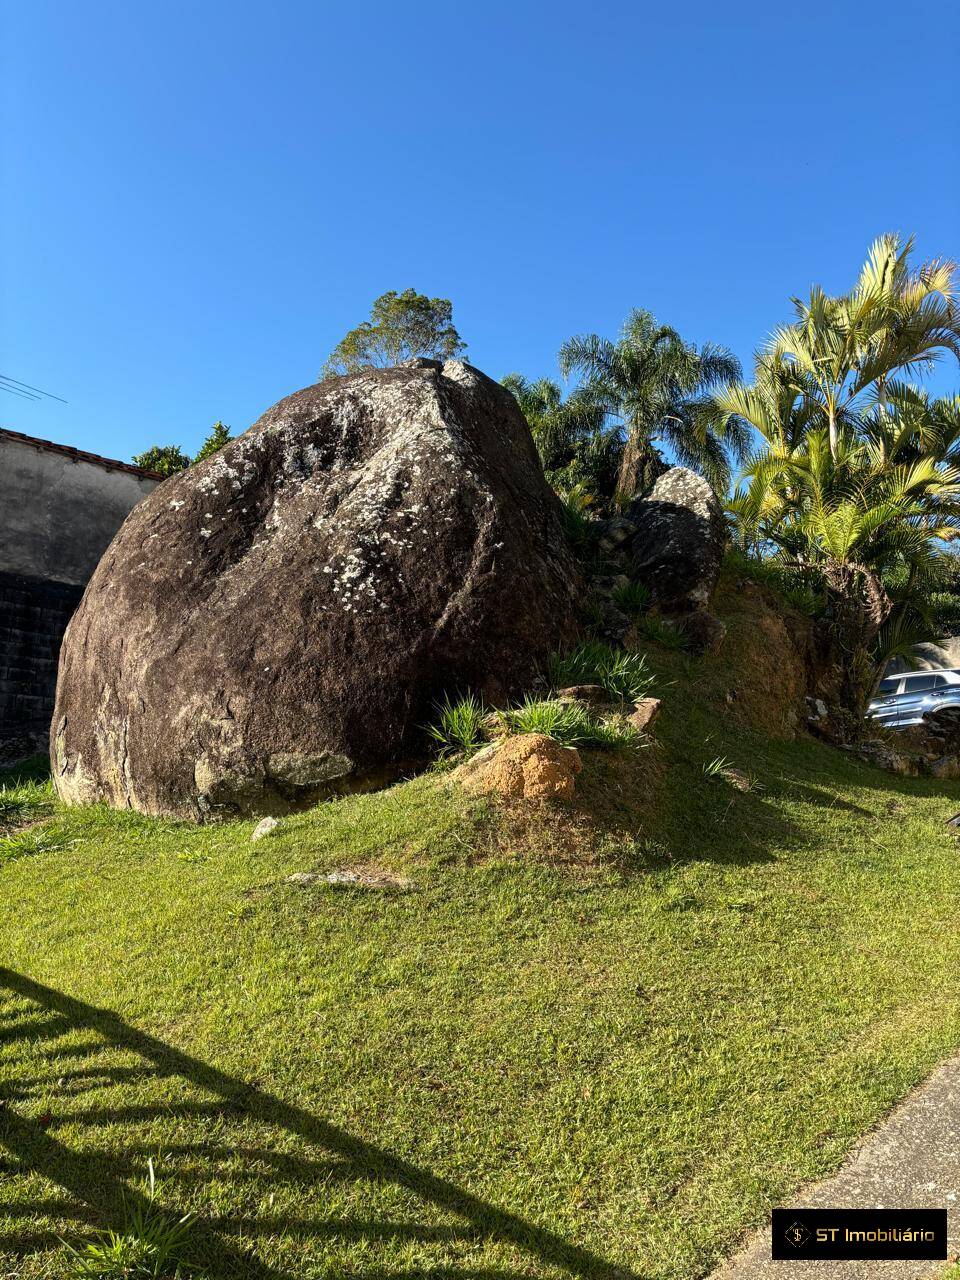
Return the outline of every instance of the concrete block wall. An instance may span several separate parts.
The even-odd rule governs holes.
[[[0,723],[7,732],[33,738],[42,736],[48,728],[53,709],[60,646],[65,629],[83,594],[83,587],[73,584],[50,582],[0,572]]]
[[[53,709],[59,651],[64,631],[102,554],[134,505],[158,484],[160,477],[131,465],[0,429],[0,743],[45,735]]]

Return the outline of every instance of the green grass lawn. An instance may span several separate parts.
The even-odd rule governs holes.
[[[799,1184],[837,1166],[853,1141],[960,1042],[960,849],[943,822],[960,804],[960,785],[888,776],[814,741],[779,742],[732,721],[722,695],[732,675],[724,660],[652,654],[665,704],[656,747],[638,755],[590,752],[573,811],[520,818],[463,796],[444,774],[427,775],[379,794],[342,799],[283,822],[274,836],[251,844],[252,822],[202,828],[99,809],[57,811],[42,780],[5,792],[0,815],[0,1151],[0,1275],[55,1278],[70,1274],[61,1238],[76,1243],[142,1205],[152,1157],[160,1206],[195,1213],[185,1274],[213,1278],[426,1277],[448,1280],[629,1276],[663,1280],[699,1277]],[[290,873],[372,862],[410,878],[404,890],[288,885]],[[721,754],[755,779],[747,793],[703,772]],[[48,821],[11,836],[14,824],[51,811]]]

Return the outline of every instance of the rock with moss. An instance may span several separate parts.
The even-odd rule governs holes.
[[[399,366],[330,379],[289,396],[211,458],[171,478],[133,510],[98,566],[64,639],[51,746],[56,791],[68,803],[99,801],[152,813],[198,818],[243,814],[281,814],[330,794],[383,781],[420,746],[420,732],[443,690],[470,687],[492,704],[502,704],[526,685],[549,654],[575,638],[582,585],[563,532],[559,503],[546,484],[527,424],[510,393],[464,362],[417,359]]]

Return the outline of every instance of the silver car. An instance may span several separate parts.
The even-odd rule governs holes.
[[[905,728],[920,724],[949,708],[958,708],[956,714],[960,716],[960,669],[944,669],[933,671],[906,672],[885,678],[880,682],[876,696],[869,704],[867,715],[878,723],[891,728]]]

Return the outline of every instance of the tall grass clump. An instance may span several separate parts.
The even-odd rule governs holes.
[[[79,1248],[63,1241],[68,1259],[67,1280],[176,1280],[183,1275],[179,1262],[190,1240],[193,1215],[189,1213],[175,1220],[161,1211],[156,1202],[156,1187],[153,1163],[149,1160],[150,1195],[143,1204],[125,1205],[125,1219],[122,1229],[105,1231]]]
[[[509,730],[515,733],[533,733],[545,735],[565,746],[582,747],[607,747],[640,744],[641,736],[632,726],[618,719],[605,720],[592,717],[586,708],[577,703],[565,703],[552,699],[539,699],[527,696],[521,704],[500,714]]]
[[[663,648],[675,650],[681,650],[687,648],[687,638],[681,626],[675,625],[670,621],[656,614],[650,614],[637,619],[637,632]]]
[[[427,734],[439,746],[441,757],[474,752],[485,739],[484,721],[486,710],[481,700],[475,695],[470,693],[455,700],[445,695],[443,701],[435,704],[436,720],[426,727]]]
[[[616,607],[631,616],[638,616],[645,613],[650,604],[651,598],[650,590],[643,584],[638,582],[629,582],[618,585],[613,591],[611,598]]]
[[[655,682],[655,677],[648,667],[645,655],[618,649],[600,641],[587,641],[566,652],[552,655],[548,663],[547,677],[552,688],[557,689],[572,685],[592,683],[599,684],[614,700],[635,701],[647,695]]]

